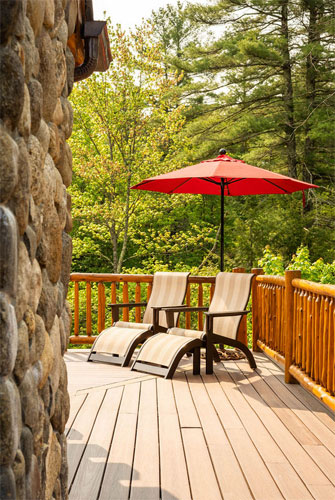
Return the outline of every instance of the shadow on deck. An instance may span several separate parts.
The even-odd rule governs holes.
[[[214,375],[193,376],[190,362],[185,359],[172,381],[130,371],[126,368],[95,363],[86,363],[87,352],[69,351],[65,356],[68,371],[71,400],[71,412],[67,426],[70,500],[116,499],[162,500],[271,499],[280,498],[300,500],[314,498],[324,500],[335,498],[335,417],[318,401],[298,385],[285,385],[282,371],[262,354],[255,354],[258,366],[257,373],[250,370],[247,361],[218,363]]]

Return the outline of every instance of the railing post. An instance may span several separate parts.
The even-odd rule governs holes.
[[[240,324],[237,336],[237,339],[245,345],[248,346],[247,329],[247,317],[243,316]],[[236,267],[232,269],[233,274],[234,273],[245,273],[245,268],[241,267]]]
[[[253,268],[251,272],[256,275],[252,282],[252,348],[254,352],[259,352],[262,350],[258,346],[257,342],[259,338],[259,309],[257,293],[257,276],[264,274],[264,270],[261,268]]]
[[[301,270],[285,270],[285,305],[284,303],[285,310],[285,382],[290,383],[294,382],[294,377],[290,374],[289,369],[292,363],[293,330],[294,310],[294,289],[292,285],[292,281],[297,278],[301,277]]]
[[[74,289],[74,335],[77,336],[79,335],[79,282],[75,280]]]

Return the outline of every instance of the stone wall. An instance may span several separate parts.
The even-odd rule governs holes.
[[[0,263],[0,448],[0,498],[36,499],[67,498],[66,440],[63,432],[69,409],[66,368],[63,359],[70,328],[70,311],[66,301],[71,261],[71,239],[68,233],[71,229],[70,198],[66,190],[72,180],[71,152],[66,140],[71,135],[72,121],[72,109],[67,98],[73,86],[74,60],[67,46],[68,29],[65,17],[66,0],[0,0],[0,240],[1,244]]]

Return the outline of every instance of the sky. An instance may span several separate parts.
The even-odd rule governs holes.
[[[96,20],[103,20],[104,18],[103,12],[106,11],[108,16],[110,16],[113,24],[120,23],[125,28],[130,28],[141,23],[142,18],[146,18],[150,17],[152,10],[156,10],[169,4],[175,5],[178,0],[93,0],[94,18]]]

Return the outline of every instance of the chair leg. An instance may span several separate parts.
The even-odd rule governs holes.
[[[214,345],[213,343],[212,345],[213,353],[213,357],[215,362],[219,362],[221,361],[220,356],[215,346]]]
[[[213,374],[213,353],[212,344],[207,344],[206,349],[206,374]]]
[[[200,373],[200,347],[198,348],[194,348],[193,353],[193,375],[199,375]]]

